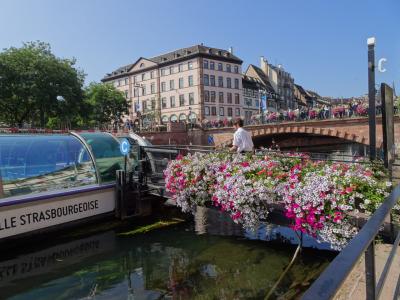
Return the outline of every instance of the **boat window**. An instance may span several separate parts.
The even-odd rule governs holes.
[[[66,135],[2,135],[0,138],[0,199],[20,195],[77,187],[97,183],[97,180],[94,165],[86,148],[78,139],[72,136]]]

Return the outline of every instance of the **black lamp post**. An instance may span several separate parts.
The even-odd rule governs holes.
[[[372,37],[367,39],[368,49],[368,80],[369,112],[369,129],[370,151],[370,159],[372,160],[376,159],[376,119],[375,96],[376,92],[375,87],[375,39],[376,38]]]
[[[188,116],[189,122],[190,126],[189,124],[191,130],[193,130],[193,125],[191,115],[192,117],[192,110],[190,106],[189,109],[189,115]]]

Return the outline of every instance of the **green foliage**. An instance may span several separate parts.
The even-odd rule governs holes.
[[[128,103],[123,93],[110,84],[100,83],[91,83],[85,90],[85,104],[87,105],[89,113],[87,119],[88,125],[101,127],[108,123],[121,122],[121,118],[123,115],[128,113]]]
[[[50,45],[42,42],[31,42],[25,44],[20,48],[11,47],[0,53],[0,121],[10,126],[21,126],[25,123],[29,123],[35,126],[39,126],[44,127],[48,122],[51,127],[55,126],[56,120],[51,118],[58,117],[61,121],[68,122],[74,121],[75,116],[85,112],[82,106],[83,102],[83,93],[82,88],[84,80],[84,76],[83,72],[75,67],[76,59],[65,59],[56,57],[51,51]],[[66,101],[58,101],[56,96],[62,96]]]

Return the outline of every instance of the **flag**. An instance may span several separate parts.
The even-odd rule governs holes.
[[[266,111],[267,109],[267,96],[265,95],[261,95],[261,101],[260,103],[261,111]]]
[[[210,145],[214,144],[214,140],[212,135],[209,135],[208,138],[208,144]]]
[[[135,102],[135,112],[139,112],[142,111],[140,102]]]

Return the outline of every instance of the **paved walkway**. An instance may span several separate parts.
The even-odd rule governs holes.
[[[337,300],[359,300],[366,299],[365,284],[365,275],[364,256],[363,256],[345,282],[334,299]],[[388,275],[386,283],[384,286],[380,299],[386,300],[393,299],[393,296],[400,270],[400,248],[399,248],[396,255]],[[375,248],[376,277],[377,282],[378,281],[390,252],[392,245],[384,244],[378,244]]]

